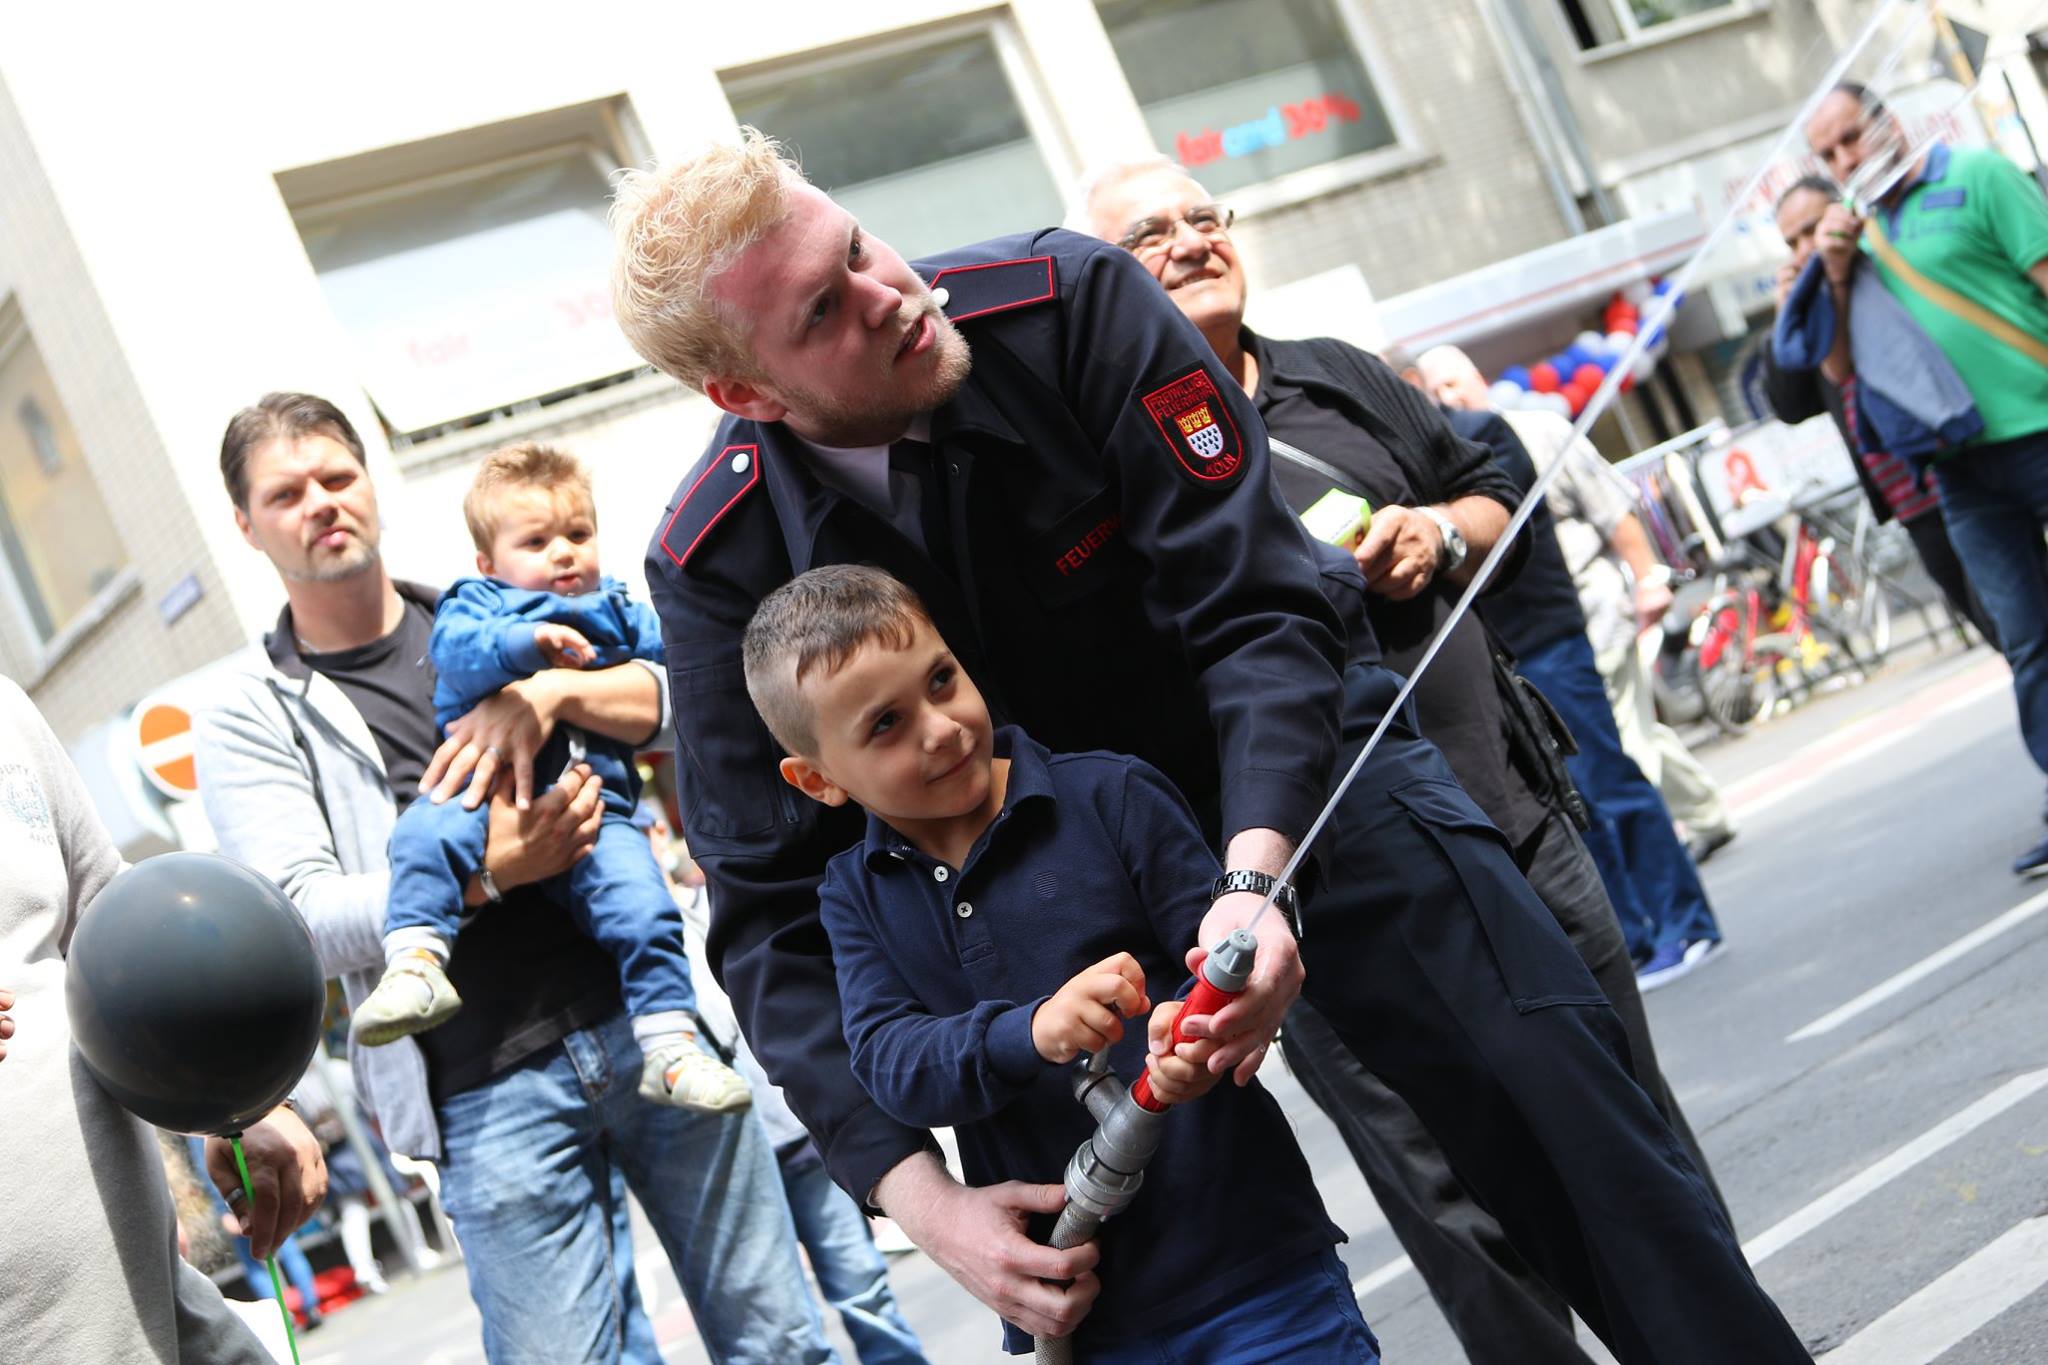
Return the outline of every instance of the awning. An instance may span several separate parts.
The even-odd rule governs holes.
[[[1390,340],[1415,352],[1441,344],[1464,344],[1602,303],[1619,289],[1676,269],[1704,243],[1710,227],[1696,209],[1687,208],[1633,218],[1564,240],[1379,303],[1379,319]]]

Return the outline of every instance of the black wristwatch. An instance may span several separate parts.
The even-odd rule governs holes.
[[[1263,896],[1274,893],[1274,904],[1285,917],[1297,940],[1303,936],[1295,887],[1278,881],[1273,875],[1254,870],[1241,869],[1224,873],[1212,884],[1212,902],[1227,894],[1247,892]]]

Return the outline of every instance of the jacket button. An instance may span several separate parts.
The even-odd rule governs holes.
[[[733,456],[729,466],[734,474],[743,474],[750,465],[750,457],[744,452]]]
[[[957,916],[963,919],[969,918],[973,913],[973,908],[970,903],[963,901],[956,906],[955,912]]]
[[[949,878],[951,874],[950,869],[943,865],[933,868],[933,874],[935,881],[942,883],[946,882]]]

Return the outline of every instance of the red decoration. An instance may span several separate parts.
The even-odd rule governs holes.
[[[1569,402],[1571,415],[1576,418],[1587,405],[1591,395],[1591,390],[1576,382],[1563,386],[1561,392]]]
[[[1605,372],[1597,365],[1588,363],[1577,367],[1572,376],[1572,383],[1582,387],[1589,395],[1598,389],[1605,377]]]
[[[1537,392],[1558,392],[1561,387],[1560,375],[1555,367],[1547,363],[1539,363],[1530,367],[1530,388]]]

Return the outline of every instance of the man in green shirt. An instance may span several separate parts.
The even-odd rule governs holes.
[[[1934,144],[1877,197],[1873,224],[1840,205],[1831,206],[1818,228],[1819,251],[1837,279],[1860,251],[1855,267],[1877,270],[1884,284],[1955,365],[1985,422],[1981,435],[1936,457],[1936,472],[1952,542],[1997,629],[2013,675],[2022,733],[2036,765],[2048,772],[2048,558],[2042,543],[2048,524],[2048,201],[2034,182],[1996,151]],[[1905,155],[1896,123],[1872,94],[1857,85],[1842,85],[1825,97],[1807,125],[1808,144],[1840,184],[1869,178],[1879,161]],[[2048,837],[2014,862],[2021,876],[2048,875]]]

